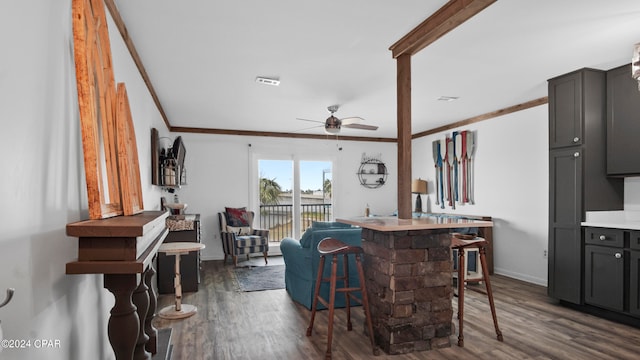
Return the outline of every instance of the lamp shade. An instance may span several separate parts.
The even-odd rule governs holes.
[[[411,190],[412,193],[417,194],[426,194],[427,192],[427,181],[425,180],[418,179],[412,181]]]

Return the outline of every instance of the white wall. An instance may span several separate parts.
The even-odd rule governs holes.
[[[188,204],[188,213],[201,213],[202,239],[207,247],[202,252],[202,258],[207,260],[224,258],[220,239],[217,213],[224,210],[224,206],[235,207],[250,206],[250,185],[251,151],[255,154],[289,154],[308,159],[327,156],[335,159],[335,167],[333,171],[334,217],[347,217],[363,215],[366,204],[370,205],[372,213],[388,215],[395,210],[397,202],[397,155],[395,143],[372,143],[347,141],[298,139],[171,133],[172,138],[181,134],[187,150],[185,167],[188,171],[188,184],[177,191],[180,201]],[[385,185],[376,189],[369,189],[360,185],[356,174],[363,152],[370,154],[381,154],[390,172]],[[165,192],[168,200],[172,195]]]
[[[6,339],[32,340],[32,348],[19,350],[5,349],[0,354],[1,359],[113,359],[106,332],[108,313],[113,305],[113,296],[103,288],[102,276],[96,275],[65,275],[65,264],[77,258],[77,239],[65,236],[65,225],[88,217],[72,45],[71,16],[71,0],[37,0],[33,1],[0,1],[0,43],[3,49],[0,65],[0,122],[3,144],[3,167],[0,194],[3,204],[0,208],[0,298],[4,298],[5,288],[16,288],[14,299],[0,310],[0,318]],[[131,102],[140,156],[145,208],[153,208],[159,191],[150,185],[149,154],[149,128],[163,126],[141,81],[121,45],[113,51],[117,78],[126,81]],[[60,340],[60,347],[52,349],[35,349],[34,339]],[[114,47],[123,40],[119,36],[112,38]]]
[[[548,240],[548,108],[544,105],[456,129],[475,131],[477,148],[475,155],[475,205],[466,204],[453,210],[447,206],[444,210],[435,206],[435,170],[432,155],[432,140],[445,138],[445,132],[417,139],[413,142],[413,178],[421,177],[429,182],[429,194],[426,203],[423,195],[423,207],[433,212],[492,216],[494,220],[494,265],[496,273],[543,285],[547,284],[547,260],[544,256]]]

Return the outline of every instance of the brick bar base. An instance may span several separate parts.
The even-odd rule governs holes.
[[[389,354],[401,354],[438,348],[450,347],[450,336],[452,332],[452,265],[450,251],[450,238],[449,229],[398,231],[390,231],[384,232],[363,228],[362,232],[365,257],[364,263],[367,289],[371,310],[375,341],[379,347]]]

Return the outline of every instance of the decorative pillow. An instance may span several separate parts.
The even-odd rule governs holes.
[[[243,227],[250,226],[249,219],[249,213],[247,212],[245,207],[241,208],[233,208],[225,207],[225,210],[227,219],[227,225],[233,227]]]
[[[303,248],[308,248],[311,246],[313,235],[313,229],[310,227],[305,231],[300,239],[300,243]]]
[[[250,235],[251,233],[251,227],[245,226],[247,227],[239,227],[227,226],[227,232],[231,232],[236,234],[237,235]]]
[[[314,221],[311,226],[315,229],[321,229],[342,228],[350,228],[353,227],[349,224],[342,223],[338,222],[320,222]]]

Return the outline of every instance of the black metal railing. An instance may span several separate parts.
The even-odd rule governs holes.
[[[332,210],[331,204],[324,203],[320,204],[305,204],[301,205],[301,234],[293,235],[293,205],[260,205],[260,228],[270,230],[269,235],[269,241],[275,242],[279,242],[285,237],[291,237],[299,239],[302,233],[311,225],[313,221],[330,221]]]

